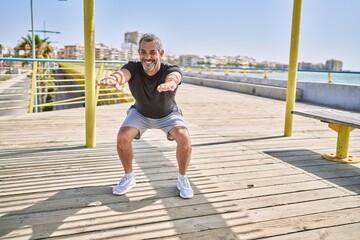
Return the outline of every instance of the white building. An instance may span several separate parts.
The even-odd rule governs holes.
[[[76,45],[68,45],[64,46],[64,58],[67,59],[84,59],[84,46],[79,44],[74,44]]]
[[[0,57],[1,55],[2,57],[9,56],[13,56],[15,52],[14,49],[14,48],[7,46],[5,46],[1,45]]]
[[[339,60],[331,59],[330,60],[326,60],[325,66],[326,70],[340,71],[342,70],[343,62]]]
[[[132,43],[138,45],[139,42],[141,38],[144,34],[143,32],[135,31],[133,32],[126,32],[125,35],[125,43]]]
[[[184,67],[191,66],[197,66],[199,61],[201,61],[201,58],[197,55],[180,55],[179,58],[179,65]]]
[[[122,50],[127,51],[128,53],[128,60],[139,60],[138,52],[138,48],[139,48],[138,44],[130,43],[123,43],[122,46]]]

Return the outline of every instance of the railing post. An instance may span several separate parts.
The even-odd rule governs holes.
[[[32,75],[32,79],[31,88],[30,97],[29,108],[28,113],[33,113],[35,105],[37,108],[37,93],[36,95],[37,89],[37,68],[38,64],[37,61],[35,61],[33,62]]]
[[[292,23],[291,40],[290,55],[288,75],[288,79],[286,101],[286,112],[285,119],[284,136],[291,136],[292,134],[293,117],[291,112],[294,109],[296,97],[296,80],[297,76],[298,54],[299,40],[300,30],[301,10],[302,0],[294,0]]]
[[[328,83],[332,83],[333,82],[332,77],[330,72],[328,72]]]
[[[106,64],[102,63],[100,66],[97,77],[96,82],[96,87],[95,85],[96,89],[95,102],[97,106],[99,93],[100,89],[100,85],[99,87],[97,84],[102,78],[104,70],[104,65]]]
[[[83,0],[84,8],[84,30],[85,64],[85,114],[86,136],[86,147],[92,148],[96,146],[96,116],[95,109],[96,111],[95,94],[95,42],[94,33],[95,29],[94,10],[94,0]]]

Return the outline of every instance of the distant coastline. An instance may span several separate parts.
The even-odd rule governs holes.
[[[333,84],[349,84],[360,85],[360,72],[346,71],[339,72],[330,72],[331,79]],[[329,81],[329,77],[328,72],[324,71],[298,71],[297,78],[299,82],[307,82],[328,83]],[[268,79],[281,80],[287,81],[288,76],[288,71],[268,71],[266,74]],[[257,73],[246,73],[246,77],[264,78],[264,72],[259,72]],[[224,75],[224,72],[212,72],[204,71],[201,73],[205,74]],[[230,72],[229,75],[232,76],[244,76],[244,73],[236,72]]]

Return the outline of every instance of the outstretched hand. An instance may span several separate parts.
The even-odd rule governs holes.
[[[104,78],[101,80],[100,81],[98,85],[101,86],[110,86],[114,87],[118,90],[120,90],[121,85],[115,80],[113,78],[107,77],[105,78]]]
[[[177,86],[178,85],[173,82],[169,82],[171,83],[166,83],[160,84],[157,88],[158,91],[161,92],[174,91],[176,88]]]

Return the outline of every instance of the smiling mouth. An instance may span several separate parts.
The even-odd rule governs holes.
[[[143,62],[148,65],[152,64],[155,62],[152,60],[144,60]]]
[[[156,65],[155,61],[153,60],[143,60],[142,62],[143,66],[146,71],[150,71],[154,70],[154,69]]]

